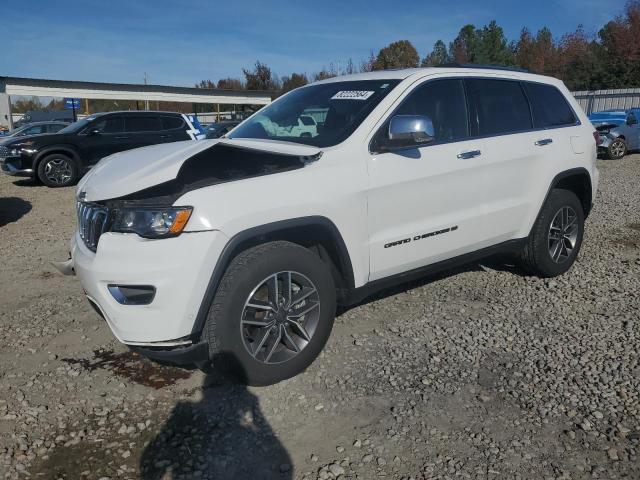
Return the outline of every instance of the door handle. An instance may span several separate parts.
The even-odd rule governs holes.
[[[482,151],[478,150],[474,150],[470,151],[462,152],[456,156],[459,159],[468,159],[480,156]]]
[[[117,136],[114,138],[119,139],[128,139],[129,137],[130,136],[122,135],[121,136]]]
[[[535,142],[535,145],[538,146],[542,146],[550,144],[554,141],[553,140],[549,138],[545,139],[542,139]]]

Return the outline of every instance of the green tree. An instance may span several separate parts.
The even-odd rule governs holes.
[[[473,62],[481,64],[502,65],[513,65],[514,62],[513,53],[505,36],[502,28],[497,24],[495,20],[492,20],[489,25],[485,25],[482,29],[476,31],[475,35],[476,41],[473,45]]]
[[[437,40],[434,45],[431,53],[430,53],[422,60],[421,65],[423,67],[427,67],[440,65],[448,63],[451,61],[447,48],[445,44],[442,40]]]
[[[279,90],[280,85],[272,74],[271,69],[266,64],[256,61],[253,70],[249,70],[243,69],[243,73],[245,76],[245,84],[247,90],[265,90],[270,91]]]
[[[228,77],[224,78],[218,80],[217,84],[217,88],[222,89],[228,89],[241,90],[245,88],[243,84],[240,79]]]
[[[449,56],[454,62],[463,64],[475,62],[477,39],[477,31],[474,25],[468,24],[461,28],[456,38],[449,44]]]
[[[420,61],[420,59],[417,51],[410,41],[406,40],[401,40],[392,43],[380,50],[373,65],[373,70],[380,70],[398,68],[410,68],[417,67]]]
[[[286,76],[282,78],[282,86],[281,93],[285,93],[296,88],[303,86],[309,83],[306,74],[302,73],[292,73],[291,76]]]

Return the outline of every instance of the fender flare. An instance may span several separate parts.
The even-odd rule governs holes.
[[[76,149],[70,145],[62,144],[60,145],[49,145],[45,147],[41,150],[39,150],[33,161],[33,166],[34,172],[37,172],[38,165],[42,159],[52,152],[57,152],[69,154],[73,160],[77,162],[78,166],[81,170],[86,168]]]
[[[589,215],[593,199],[593,185],[590,172],[585,167],[576,167],[561,172],[554,176],[549,186],[542,203],[539,208],[536,218],[537,219],[553,189],[559,185],[561,181],[570,177],[579,176],[586,176],[589,182],[588,189],[588,196],[587,205],[583,204],[584,214],[585,218]]]
[[[354,289],[354,276],[352,264],[346,245],[338,228],[331,220],[323,216],[307,216],[273,222],[250,228],[239,232],[232,236],[223,249],[216,263],[199,308],[192,330],[192,335],[197,341],[205,325],[209,310],[220,282],[230,263],[239,253],[252,246],[268,241],[270,236],[296,229],[315,229],[320,228],[329,235],[336,249],[339,265],[337,265],[343,273],[345,280],[345,289],[349,291]]]

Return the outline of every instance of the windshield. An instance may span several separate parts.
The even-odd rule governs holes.
[[[86,126],[97,117],[95,115],[91,115],[75,122],[58,131],[57,133],[77,133]]]
[[[338,144],[347,138],[390,91],[398,84],[400,80],[366,80],[364,81],[347,81],[313,85],[297,89],[264,108],[234,130],[230,138],[253,138],[279,140],[300,143],[320,147],[326,147]]]

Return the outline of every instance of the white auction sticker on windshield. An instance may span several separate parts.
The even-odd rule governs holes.
[[[365,100],[375,93],[374,91],[338,91],[330,100]]]

